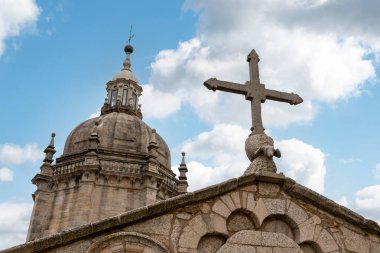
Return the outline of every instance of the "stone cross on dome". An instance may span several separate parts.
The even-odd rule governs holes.
[[[300,104],[304,101],[300,96],[296,94],[267,89],[264,84],[260,83],[258,62],[260,61],[259,57],[255,50],[252,50],[247,57],[249,64],[250,81],[244,84],[240,84],[226,81],[222,81],[212,78],[204,82],[204,85],[209,89],[214,91],[219,90],[244,95],[247,101],[248,99],[251,103],[252,132],[248,138],[245,145],[248,158],[250,159],[252,163],[245,173],[246,174],[264,170],[274,172],[276,172],[276,168],[272,158],[273,156],[280,157],[281,153],[278,149],[274,149],[273,144],[273,139],[265,134],[261,114],[261,103],[265,103],[266,99],[282,102],[285,102],[294,105]]]

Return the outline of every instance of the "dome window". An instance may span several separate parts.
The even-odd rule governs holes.
[[[113,107],[116,105],[117,97],[117,93],[118,93],[117,89],[113,89],[111,92],[110,104],[112,108]]]
[[[137,96],[135,92],[132,92],[132,105],[135,110],[137,106]]]
[[[123,94],[122,105],[125,106],[127,105],[128,95],[128,88],[124,88],[123,90]]]

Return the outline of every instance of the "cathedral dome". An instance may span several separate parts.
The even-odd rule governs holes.
[[[85,121],[79,125],[71,132],[66,141],[63,154],[63,157],[87,152],[90,148],[90,142],[89,138],[92,133],[97,133],[99,141],[98,148],[99,152],[105,154],[112,154],[112,155],[136,160],[145,160],[149,153],[148,147],[151,140],[155,139],[157,143],[157,159],[159,163],[169,170],[171,169],[170,154],[169,148],[161,136],[159,135],[137,116],[124,113],[111,112]]]
[[[132,73],[130,56],[134,49],[130,44],[125,47],[126,58],[123,64],[124,68],[116,74],[114,78],[106,83],[107,94],[100,112],[100,116],[86,120],[74,128],[67,138],[64,147],[63,154],[54,161],[53,157],[56,151],[54,147],[54,133],[48,147],[44,150],[45,158],[41,167],[41,173],[36,175],[32,181],[38,188],[34,199],[35,203],[28,234],[28,240],[32,240],[120,214],[124,212],[152,204],[187,192],[188,185],[186,176],[187,168],[183,157],[179,170],[180,174],[178,178],[171,168],[171,158],[169,148],[161,136],[144,122],[139,99],[143,91],[136,78]]]
[[[127,80],[131,80],[137,83],[138,83],[138,80],[137,79],[130,69],[124,69],[124,68],[116,74],[114,75],[112,80],[116,80],[122,78],[126,79]]]

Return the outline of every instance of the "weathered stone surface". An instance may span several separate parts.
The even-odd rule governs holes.
[[[241,190],[249,192],[256,192],[257,190],[257,186],[256,184],[253,184],[246,186],[242,188],[241,189]]]
[[[374,241],[371,245],[370,249],[370,253],[375,253],[380,252],[380,243],[375,243]]]
[[[247,203],[248,193],[244,191],[242,192],[241,193],[241,198],[242,208],[245,209],[247,208]]]
[[[194,217],[189,221],[189,227],[194,231],[200,235],[200,237],[204,235],[208,232],[207,230],[207,226],[202,217],[202,215],[198,215]]]
[[[368,238],[349,229],[343,226],[339,229],[342,231],[345,245],[347,250],[355,252],[365,253],[369,253],[370,247],[370,242]]]
[[[268,211],[271,215],[275,214],[277,215],[281,215],[285,214],[285,207],[286,201],[283,199],[269,199],[265,198],[263,200]]]
[[[143,223],[140,223],[126,227],[123,231],[134,232],[138,232],[146,234],[154,234],[168,236],[170,232],[171,227],[171,223],[173,219],[174,215],[172,214],[168,214],[155,218],[151,219]]]
[[[209,204],[207,203],[202,203],[200,207],[200,209],[202,212],[202,213],[206,214],[210,213],[211,209]]]
[[[316,241],[319,246],[320,246],[323,252],[327,252],[338,251],[339,249],[338,245],[337,244],[330,233],[325,229],[322,229],[322,230],[317,241]]]
[[[247,200],[247,208],[246,206],[247,210],[248,210],[253,212],[254,210],[255,204],[254,195],[252,193],[248,193]]]
[[[186,248],[189,248],[196,249],[198,245],[199,241],[201,237],[199,234],[194,231],[189,227],[185,227],[182,234],[181,235],[179,241],[179,248],[183,248],[183,250],[179,252],[188,252],[186,251],[182,251]]]
[[[314,235],[316,234],[315,230],[316,230],[317,225],[321,223],[321,219],[318,216],[314,215],[306,221],[299,226],[299,237],[297,241],[303,243],[301,242],[308,241],[315,241],[315,239]]]
[[[262,242],[262,233],[259,231],[240,231],[232,236],[228,239],[228,243],[235,244],[240,244],[257,245],[261,246]]]
[[[234,211],[236,208],[236,207],[230,195],[224,195],[219,198],[223,201],[223,203],[228,207],[230,211]]]
[[[246,253],[256,253],[256,248],[253,246],[247,245],[235,244],[231,244],[233,245],[227,244],[229,245],[222,246],[220,250],[217,251],[217,253],[229,253],[233,252]]]
[[[300,253],[300,248],[294,241],[282,234],[271,233],[267,232],[256,231],[252,231],[244,230],[246,231],[241,231],[233,235],[227,240],[226,244],[223,245],[218,252],[265,252],[283,252]],[[283,251],[279,251],[280,248]]]
[[[287,248],[285,247],[294,248],[298,248],[298,245],[291,239],[285,235],[280,233],[274,233],[266,232],[262,232],[262,241],[261,245],[264,246],[273,246],[282,247]]]
[[[261,195],[265,195],[274,196],[278,194],[280,189],[279,185],[275,184],[260,182],[259,185],[259,192]]]
[[[209,215],[210,219],[210,224],[207,224],[210,229],[209,230],[210,233],[218,233],[226,235],[228,235],[227,227],[226,223],[226,219],[216,214],[212,213]]]
[[[242,207],[241,204],[240,195],[238,191],[234,192],[231,194],[230,195],[232,199],[235,206],[235,209],[238,209]]]
[[[207,235],[203,237],[202,237],[198,245],[198,247],[197,249],[199,253],[215,253],[225,242],[226,240],[227,239],[219,235]]]
[[[188,220],[192,217],[191,214],[183,212],[179,212],[181,213],[177,213],[176,216],[177,218],[185,220]]]
[[[216,201],[212,208],[212,212],[213,210],[214,212],[219,214],[225,217],[226,218],[231,214],[231,210],[229,210],[227,206],[220,200]]]
[[[290,202],[289,208],[288,209],[286,213],[288,216],[290,218],[298,225],[306,221],[309,217],[307,213],[299,206],[293,202]]]
[[[246,214],[240,211],[235,211],[237,212],[233,212],[229,217],[227,221],[227,228],[230,234],[236,233],[236,232],[244,230],[251,230],[255,229],[254,221]]]
[[[181,222],[177,219],[175,219],[174,223],[171,230],[170,237],[170,241],[171,249],[177,249],[178,247],[178,242],[181,230],[182,230],[182,226]]]
[[[269,247],[256,247],[256,252],[259,253],[271,253],[273,252],[271,248]]]
[[[276,218],[274,219],[270,219],[269,221],[265,221],[263,225],[262,226],[262,230],[268,232],[284,234],[285,235],[293,240],[295,238],[293,230],[291,228],[285,221]]]
[[[268,217],[270,213],[269,212],[262,198],[261,198],[257,201],[256,205],[254,209],[254,213],[258,219],[260,225],[262,224],[266,217]]]

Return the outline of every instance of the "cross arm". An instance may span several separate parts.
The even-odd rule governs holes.
[[[204,86],[205,86],[209,89],[214,91],[219,90],[233,93],[245,95],[247,94],[247,85],[240,84],[231,82],[217,80],[216,78],[211,78],[204,82]]]
[[[273,90],[269,89],[266,89],[265,94],[267,99],[273,100],[275,101],[284,102],[288,103],[292,105],[296,105],[302,103],[303,101],[303,100],[298,94],[283,92]]]

